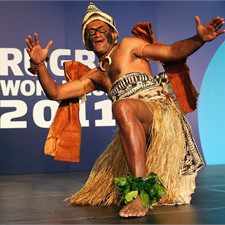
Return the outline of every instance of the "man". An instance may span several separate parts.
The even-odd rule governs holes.
[[[170,96],[166,94],[162,86],[153,79],[150,66],[148,60],[157,60],[165,63],[183,60],[201,47],[205,43],[215,39],[225,31],[220,29],[224,23],[224,18],[216,17],[206,25],[202,24],[199,17],[195,17],[197,34],[191,38],[177,42],[171,45],[157,44],[151,44],[142,39],[134,37],[124,37],[121,42],[117,43],[118,32],[111,16],[98,9],[94,4],[90,3],[82,25],[83,40],[86,48],[94,51],[99,60],[99,66],[89,72],[80,80],[72,81],[62,85],[57,85],[50,76],[44,64],[49,49],[54,42],[50,41],[45,48],[41,47],[38,34],[30,35],[26,38],[27,51],[33,64],[36,68],[42,86],[49,98],[55,100],[61,100],[81,96],[98,88],[108,93],[113,102],[112,111],[119,127],[119,134],[108,148],[97,161],[86,184],[80,191],[69,199],[72,204],[108,205],[118,202],[118,197],[113,183],[114,177],[130,174],[134,176],[145,178],[150,171],[158,174],[167,190],[166,196],[161,199],[160,204],[181,204],[190,203],[190,196],[193,192],[195,187],[195,178],[199,168],[195,168],[189,174],[181,171],[182,163],[187,154],[186,149],[193,150],[193,155],[197,151],[188,126],[182,114]],[[139,195],[134,200],[122,208],[118,214],[123,217],[142,216],[147,214],[148,208],[143,205]]]

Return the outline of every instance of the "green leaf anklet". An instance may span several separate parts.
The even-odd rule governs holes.
[[[162,196],[166,193],[166,190],[156,173],[150,173],[146,178],[130,176],[124,177],[118,177],[114,179],[115,184],[117,187],[119,191],[121,198],[121,203],[126,204],[127,204],[135,199],[139,194],[139,196],[144,207],[150,207],[155,203],[159,201]]]

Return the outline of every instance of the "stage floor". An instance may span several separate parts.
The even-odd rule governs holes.
[[[0,176],[0,224],[93,224],[117,224],[121,223],[126,224],[214,224],[225,224],[225,166],[207,166],[199,175],[197,181],[197,188],[196,192],[193,196],[192,205],[184,206],[169,206],[157,208],[151,211],[150,215],[143,218],[122,219],[118,215],[118,209],[115,207],[104,208],[92,207],[72,207],[67,205],[63,200],[81,187],[88,174],[87,172],[60,173],[54,174],[17,175]]]

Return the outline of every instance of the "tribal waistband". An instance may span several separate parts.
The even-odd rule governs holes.
[[[146,90],[150,90],[160,86],[160,84],[157,79],[148,77],[145,73],[133,72],[131,73],[129,73],[117,80],[113,85],[109,93],[109,96],[112,100],[114,102],[121,99],[126,98],[135,94],[139,92],[140,91]]]

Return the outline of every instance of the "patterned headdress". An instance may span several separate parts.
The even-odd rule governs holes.
[[[86,46],[85,39],[85,32],[87,25],[91,22],[95,20],[100,20],[106,23],[111,27],[118,33],[117,29],[116,28],[115,22],[113,18],[113,17],[106,13],[102,11],[91,1],[90,1],[83,19],[82,26],[82,39],[85,46]]]

